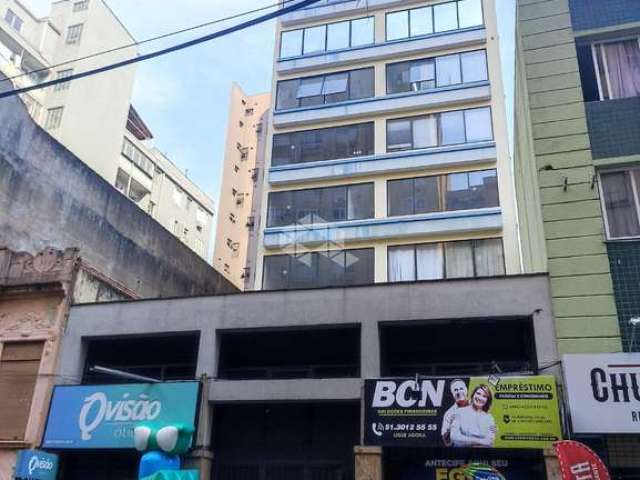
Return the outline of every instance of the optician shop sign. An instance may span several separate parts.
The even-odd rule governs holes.
[[[640,433],[640,353],[613,353],[611,354],[568,354],[563,356],[563,367],[565,378],[573,431],[577,433]]]
[[[55,449],[124,448],[134,448],[133,431],[136,424],[147,422],[159,425],[172,424],[181,424],[194,425],[198,398],[199,382],[169,382],[160,383],[83,386],[57,386],[54,390],[42,447]]]
[[[58,456],[54,454],[49,453],[38,450],[20,450],[17,454],[15,472],[14,478],[18,480],[55,480],[57,475],[58,467]]]
[[[527,377],[501,377],[492,385],[487,377],[446,378],[440,377],[414,379],[378,379],[365,381],[365,440],[368,445],[399,446],[527,448],[544,448],[552,446],[553,442],[561,439],[561,428],[555,378],[551,376],[531,376]]]

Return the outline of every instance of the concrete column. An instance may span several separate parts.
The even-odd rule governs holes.
[[[562,476],[561,475],[559,461],[556,453],[553,448],[548,448],[543,451],[547,476],[547,480],[561,480]]]
[[[199,413],[199,418],[196,435],[194,439],[194,448],[189,455],[185,459],[185,467],[189,469],[198,469],[200,472],[200,480],[210,480],[212,472],[213,453],[211,449],[211,445],[213,422],[212,406],[209,402],[209,387],[206,375],[202,375],[201,380],[201,387]]]
[[[355,480],[382,480],[383,476],[382,471],[382,447],[362,446],[354,446],[355,468]]]

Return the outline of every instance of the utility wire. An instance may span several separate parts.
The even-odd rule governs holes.
[[[234,26],[185,42],[160,50],[83,72],[65,77],[44,82],[36,85],[0,92],[0,99],[35,90],[49,87],[57,84],[64,83],[120,68],[188,48],[230,34],[284,15],[321,1],[322,0],[301,0],[300,2],[280,9]]]
[[[145,39],[140,41],[136,41],[106,50],[95,52],[91,54],[33,70],[2,79],[0,79],[0,83],[7,82],[26,76],[71,64],[129,48],[178,35],[184,33],[204,28],[212,25],[239,18],[266,10],[295,1],[297,0],[281,0],[281,1],[262,7],[232,15],[224,18],[217,19],[189,27]]]

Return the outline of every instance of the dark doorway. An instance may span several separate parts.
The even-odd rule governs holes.
[[[214,412],[214,480],[352,480],[354,476],[353,447],[359,443],[359,402],[341,402],[337,403],[296,403],[221,405],[216,406]]]
[[[536,352],[531,320],[527,318],[509,318],[507,319],[487,319],[453,320],[430,322],[419,321],[382,324],[380,330],[382,365],[383,376],[442,375],[483,375],[497,372],[496,367],[502,372],[534,372],[536,367]]]
[[[103,452],[98,451],[86,452],[75,452],[63,453],[61,456],[61,467],[59,477],[60,480],[138,480],[138,467],[140,454],[133,450],[114,450]]]

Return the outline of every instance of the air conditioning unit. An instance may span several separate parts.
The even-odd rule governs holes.
[[[254,216],[250,216],[247,218],[246,225],[248,227],[253,227],[255,224],[255,218]]]
[[[242,193],[238,193],[236,196],[236,205],[241,205],[244,201],[244,194]]]
[[[252,171],[251,178],[253,182],[256,182],[258,178],[259,170],[259,168],[253,168]]]

